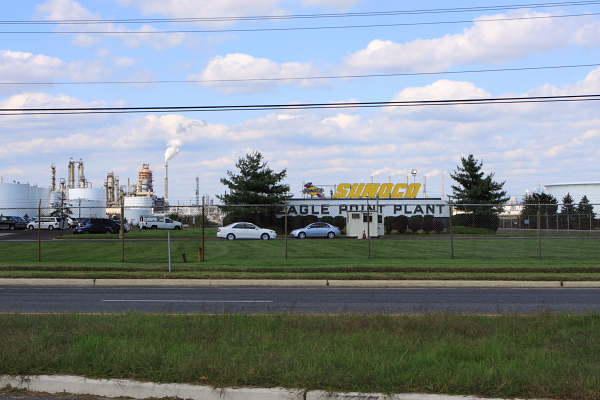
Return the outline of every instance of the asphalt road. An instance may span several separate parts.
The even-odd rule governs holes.
[[[173,288],[105,287],[80,288],[76,287],[22,287],[6,286],[0,288],[0,312],[50,313],[59,312],[103,313],[134,311],[156,313],[378,313],[409,314],[435,312],[453,312],[463,314],[528,314],[544,312],[588,313],[600,311],[600,289],[594,288],[340,288],[326,287],[320,288],[246,287],[177,287]]]

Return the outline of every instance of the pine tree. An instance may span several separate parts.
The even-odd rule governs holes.
[[[470,215],[471,221],[470,225],[474,227],[479,227],[496,230],[498,225],[498,215],[503,209],[502,204],[506,203],[510,198],[506,196],[506,192],[502,190],[505,182],[499,183],[494,181],[494,172],[486,176],[482,170],[482,163],[479,163],[471,153],[467,158],[461,157],[462,166],[457,166],[457,170],[451,176],[459,185],[452,185],[456,209]]]
[[[580,201],[576,209],[576,213],[578,214],[578,221],[579,229],[584,230],[590,230],[592,225],[591,226],[591,221],[595,218],[595,214],[593,205],[589,204],[588,198],[584,195]]]
[[[238,160],[236,166],[240,173],[227,171],[227,178],[219,179],[231,192],[215,196],[224,204],[220,208],[225,212],[232,215],[228,222],[236,222],[231,219],[240,220],[249,220],[258,224],[273,224],[276,214],[282,210],[281,206],[289,197],[289,185],[279,183],[285,178],[287,173],[286,169],[277,173],[268,167],[261,153],[255,151]]]
[[[56,199],[51,205],[52,211],[49,216],[56,217],[60,217],[65,218],[72,215],[73,213],[72,209],[73,205],[67,201],[67,197],[65,191],[60,191],[60,197]]]
[[[555,216],[558,210],[558,201],[553,195],[544,193],[533,193],[533,194],[525,196],[523,200],[523,207],[521,211],[521,218],[524,220],[528,220],[530,229],[538,229],[538,213],[540,217],[540,225],[541,229],[546,229],[550,227],[554,224],[552,221],[556,220]]]
[[[559,220],[559,227],[562,229],[575,229],[576,217],[576,210],[573,199],[569,193],[563,197],[560,213]]]

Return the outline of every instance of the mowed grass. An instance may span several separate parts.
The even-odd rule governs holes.
[[[418,316],[366,315],[149,315],[135,314],[113,315],[29,315],[9,314],[0,316],[0,372],[11,375],[67,374],[97,378],[124,379],[158,382],[178,382],[208,384],[217,387],[245,386],[258,387],[279,387],[346,392],[431,393],[493,397],[595,399],[600,398],[600,373],[598,366],[600,351],[600,315],[571,316],[563,315],[509,316],[492,317],[433,314]]]
[[[506,236],[507,232],[496,235],[470,236],[456,234],[452,241],[449,235],[400,235],[369,240],[359,240],[342,237],[334,239],[313,239],[241,240],[229,241],[216,238],[216,228],[205,229],[206,240],[202,241],[202,230],[170,231],[172,274],[168,274],[168,248],[165,231],[135,230],[125,235],[124,242],[115,235],[65,235],[61,238],[40,243],[0,241],[0,277],[113,278],[295,279],[422,279],[545,280],[561,281],[578,280],[600,280],[600,235],[545,235],[540,242],[536,236]],[[205,262],[198,262],[198,252],[202,246]]]

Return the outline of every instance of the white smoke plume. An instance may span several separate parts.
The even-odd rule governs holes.
[[[189,122],[179,124],[175,132],[176,137],[170,140],[167,144],[167,149],[165,152],[165,164],[179,153],[181,148],[183,145],[183,141],[182,136],[189,130],[194,127],[201,127],[206,126],[206,122],[202,121],[192,120],[187,121]]]
[[[406,176],[410,175],[410,170],[406,169],[403,169],[397,170],[387,167],[382,168],[376,171],[371,174],[371,177],[374,177],[382,175],[389,176]]]

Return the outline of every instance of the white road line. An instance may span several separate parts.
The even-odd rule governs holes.
[[[238,300],[240,301],[234,300],[129,300],[100,300],[103,302],[145,302],[178,303],[273,303],[273,301],[260,301]]]

